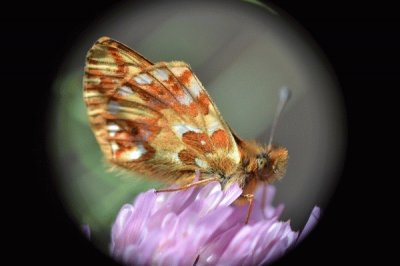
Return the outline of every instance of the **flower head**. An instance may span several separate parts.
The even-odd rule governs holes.
[[[256,191],[254,206],[248,225],[244,223],[248,206],[237,206],[232,204],[242,193],[240,186],[234,185],[223,191],[218,182],[213,182],[203,186],[195,187],[182,191],[170,193],[157,193],[153,189],[139,195],[133,204],[126,204],[121,209],[112,228],[112,235],[110,251],[112,256],[119,261],[128,265],[195,265],[245,265],[258,265],[270,262],[282,255],[295,244],[299,236],[297,232],[292,231],[289,222],[282,222],[278,220],[283,210],[283,204],[275,208],[271,204],[275,191],[273,186],[267,186],[265,205],[261,203],[262,195],[262,188]]]

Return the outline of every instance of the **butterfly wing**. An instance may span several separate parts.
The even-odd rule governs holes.
[[[84,82],[84,98],[88,109],[89,119],[94,133],[107,159],[115,165],[166,181],[182,182],[197,169],[204,173],[230,173],[240,163],[240,153],[231,132],[208,94],[188,65],[180,61],[152,63],[139,54],[120,43],[105,37],[98,40],[87,54]]]

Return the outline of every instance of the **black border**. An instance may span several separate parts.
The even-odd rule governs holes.
[[[9,200],[2,203],[8,207],[3,212],[13,230],[4,230],[11,234],[10,255],[17,261],[49,263],[60,262],[69,264],[86,263],[97,265],[110,265],[111,261],[87,242],[69,219],[57,197],[50,181],[51,174],[45,146],[47,142],[46,121],[51,84],[66,53],[92,21],[121,1],[90,1],[83,2],[66,1],[62,3],[26,2],[10,3],[1,13],[1,21],[4,25],[1,44],[4,58],[1,74],[6,82],[3,88],[6,93],[4,99],[7,104],[3,104],[6,115],[7,127],[16,131],[6,130],[7,157],[11,159],[7,168],[13,169],[13,174],[5,174],[14,184],[9,185],[11,193],[4,193]],[[332,202],[327,208],[320,224],[304,243],[277,263],[277,265],[292,265],[298,263],[318,264],[325,262],[340,264],[347,262],[359,262],[365,258],[371,258],[372,252],[366,256],[366,248],[360,253],[355,246],[364,245],[366,240],[373,242],[368,221],[372,212],[379,208],[372,194],[375,190],[373,183],[369,169],[359,152],[365,150],[377,136],[372,136],[367,144],[361,136],[367,137],[370,131],[359,125],[366,121],[373,129],[379,120],[379,89],[392,88],[398,75],[393,57],[400,44],[394,38],[398,33],[396,9],[385,2],[370,4],[363,1],[339,2],[330,0],[317,2],[305,0],[301,1],[263,1],[274,4],[287,12],[307,30],[322,49],[333,66],[343,91],[347,112],[349,142],[343,175]],[[380,247],[373,247],[374,253]],[[33,156],[27,155],[32,150]]]

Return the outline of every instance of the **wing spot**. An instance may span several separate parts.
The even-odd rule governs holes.
[[[108,123],[107,126],[108,131],[111,132],[115,132],[121,130],[121,129],[117,124],[113,123]]]
[[[114,153],[119,149],[119,145],[114,141],[112,141],[111,144],[111,148]]]
[[[103,94],[96,90],[91,90],[89,91],[85,90],[84,93],[84,97],[87,98],[91,98],[102,97],[103,95]]]
[[[112,123],[108,123],[107,126],[108,133],[110,137],[114,137],[118,131],[122,130],[121,129],[118,124]]]
[[[135,81],[139,84],[150,84],[152,83],[152,79],[148,74],[144,73],[142,74],[140,74],[135,77],[134,78]]]
[[[191,131],[187,132],[182,135],[182,141],[186,144],[193,148],[202,152],[207,153],[213,151],[213,149],[212,145],[209,140],[208,136],[204,133],[198,133]]]
[[[169,79],[169,75],[168,72],[163,69],[157,69],[152,72],[152,73],[157,79],[161,81],[165,81]]]
[[[139,144],[131,150],[126,152],[126,154],[125,155],[128,160],[135,160],[139,159],[142,155],[146,153],[147,151],[144,146],[144,145],[140,143],[141,144]]]
[[[180,81],[184,84],[187,85],[192,77],[193,76],[191,71],[189,70],[191,69],[185,68],[185,70],[179,77]]]
[[[189,106],[193,101],[192,97],[185,93],[184,95],[180,96],[177,97],[177,99],[179,102],[180,103],[183,105]]]
[[[133,89],[128,86],[123,86],[121,87],[117,90],[117,93],[122,96],[130,96],[134,94]]]
[[[200,86],[195,78],[192,78],[190,83],[188,89],[193,96],[195,98],[199,96],[202,90],[201,86]]]
[[[199,165],[199,167],[204,169],[209,167],[207,163],[206,161],[205,163],[205,161],[198,158],[195,158],[195,162],[198,167]]]
[[[114,101],[110,100],[112,101],[109,101],[108,106],[108,110],[111,114],[115,114],[119,112],[121,108],[120,104],[118,102]]]
[[[207,115],[209,112],[210,99],[209,98],[205,92],[203,92],[199,94],[199,95],[196,99],[198,104],[200,108],[200,110],[203,115]]]
[[[196,155],[191,152],[187,150],[181,150],[178,154],[178,158],[179,158],[181,162],[187,165],[193,165],[195,162]]]
[[[210,136],[216,131],[220,129],[221,129],[221,127],[220,122],[216,121],[214,121],[210,123],[207,129],[208,136],[209,134]]]
[[[181,159],[180,161],[178,153],[171,153],[170,156],[171,159],[176,162],[181,162]]]
[[[196,133],[200,133],[203,132],[199,129],[189,125],[179,124],[173,126],[173,129],[178,136],[181,136],[185,133],[191,131]]]
[[[188,68],[186,67],[182,67],[177,66],[170,68],[171,72],[177,77],[179,77],[186,71],[187,71]]]
[[[229,149],[229,138],[225,131],[221,129],[219,129],[214,132],[211,137],[211,140],[215,146],[221,148],[225,149]]]

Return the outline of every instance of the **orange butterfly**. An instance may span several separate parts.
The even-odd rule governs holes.
[[[161,190],[159,191],[174,191],[217,180],[225,188],[236,182],[243,188],[242,198],[251,202],[246,222],[250,215],[254,190],[258,182],[272,182],[282,177],[286,171],[288,152],[286,148],[271,146],[272,134],[268,145],[261,145],[252,140],[243,140],[232,131],[224,120],[208,93],[186,63],[179,61],[152,63],[141,55],[122,44],[107,37],[103,37],[96,42],[87,54],[84,81],[84,96],[92,129],[106,158],[113,164],[165,182],[181,184],[182,188]],[[278,115],[283,108],[289,96],[288,90],[283,90]],[[200,180],[194,182],[195,170],[200,171]]]

